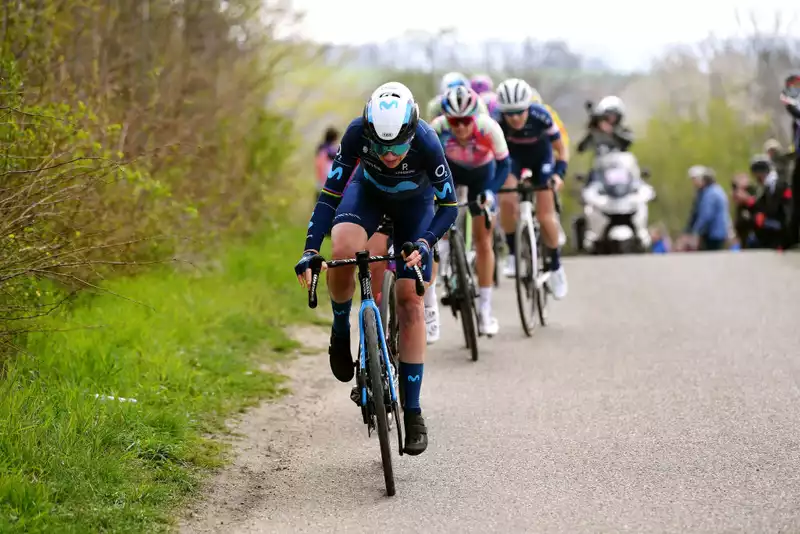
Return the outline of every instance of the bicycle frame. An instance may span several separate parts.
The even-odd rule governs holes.
[[[539,227],[539,223],[535,216],[535,200],[534,198],[535,190],[526,188],[520,191],[520,202],[519,206],[520,212],[520,222],[525,223],[530,239],[532,246],[532,267],[535,273],[539,273],[538,241]],[[549,279],[551,274],[550,271],[545,271],[535,276],[535,282],[537,289],[541,289]]]
[[[367,250],[356,253],[355,258],[338,260],[327,262],[328,269],[352,265],[357,265],[361,297],[361,302],[359,310],[359,372],[366,373],[366,354],[364,320],[364,314],[367,309],[373,309],[375,316],[383,361],[387,374],[391,402],[398,402],[398,397],[390,374],[391,362],[379,310],[374,300],[371,287],[371,275],[369,269],[369,263],[387,261],[404,262],[402,254],[376,256],[370,256]],[[316,308],[317,304],[316,291],[323,258],[316,255],[311,261],[312,281],[309,290],[309,307]],[[421,272],[418,267],[414,267],[416,278],[416,290],[418,295],[423,296],[425,289]],[[361,396],[362,406],[366,406],[367,398],[366,383],[361,388]],[[408,254],[415,248],[409,243],[404,245],[404,251]]]

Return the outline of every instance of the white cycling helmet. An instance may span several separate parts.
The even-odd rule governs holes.
[[[363,115],[363,121],[366,132],[371,141],[383,145],[398,145],[410,142],[414,136],[418,124],[419,116],[418,107],[410,90],[404,85],[398,82],[390,82],[382,85],[374,91],[364,108]]]
[[[595,114],[598,116],[604,115],[610,113],[614,113],[618,115],[621,120],[625,113],[625,107],[623,102],[619,97],[611,95],[603,98],[597,105],[595,109]]]
[[[442,77],[440,84],[439,93],[442,94],[455,87],[460,86],[469,87],[470,85],[469,79],[463,74],[459,72],[449,72]]]
[[[529,107],[533,101],[533,90],[529,84],[523,80],[516,78],[512,78],[504,81],[499,85],[496,91],[498,96],[498,110],[502,113],[523,111]]]
[[[479,103],[479,97],[477,93],[468,87],[458,86],[449,90],[443,95],[441,109],[447,117],[469,117],[477,114]]]

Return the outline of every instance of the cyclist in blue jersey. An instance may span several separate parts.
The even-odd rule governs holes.
[[[533,89],[523,80],[512,78],[501,83],[497,88],[498,108],[496,119],[504,132],[512,161],[512,169],[504,187],[515,187],[522,169],[530,169],[533,173],[532,181],[536,189],[536,216],[540,223],[544,243],[551,251],[549,268],[552,272],[547,284],[555,299],[562,299],[567,295],[568,289],[566,275],[560,261],[559,243],[560,225],[555,212],[555,197],[549,190],[550,182],[556,192],[562,187],[567,168],[569,155],[558,126],[545,106],[533,103]],[[509,265],[505,271],[507,275],[514,276],[508,267],[514,264],[514,230],[518,214],[518,196],[511,194],[502,194],[500,201],[501,223],[506,234],[510,255]],[[558,153],[559,159],[554,161],[554,150]]]
[[[303,254],[295,269],[301,284],[307,287],[311,279],[310,260],[319,250],[326,232],[332,227],[332,259],[351,258],[358,251],[367,249],[369,236],[375,232],[385,214],[393,220],[393,238],[395,243],[415,242],[419,249],[406,258],[406,268],[398,268],[396,292],[400,337],[400,358],[399,373],[404,389],[405,452],[411,455],[421,454],[427,447],[427,430],[420,405],[420,391],[426,345],[426,336],[422,298],[416,295],[413,266],[421,267],[426,282],[430,281],[432,259],[430,250],[456,220],[457,202],[450,170],[437,135],[419,116],[418,107],[410,90],[401,83],[391,82],[377,88],[364,107],[363,116],[351,122],[343,136],[339,150],[310,220]],[[330,270],[327,277],[334,316],[329,351],[331,369],[338,381],[349,382],[355,376],[350,344],[350,313],[355,284],[354,267]],[[344,190],[347,179],[355,167],[349,186]],[[434,197],[439,207],[434,213]]]

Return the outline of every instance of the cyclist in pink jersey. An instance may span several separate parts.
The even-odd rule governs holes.
[[[507,144],[501,128],[488,114],[478,113],[480,97],[471,89],[464,87],[456,87],[445,93],[442,99],[443,116],[438,117],[430,124],[439,136],[456,186],[466,186],[470,212],[473,217],[473,237],[477,251],[477,267],[480,290],[479,326],[483,334],[494,335],[499,331],[498,320],[492,314],[491,302],[495,259],[492,246],[492,230],[484,227],[482,206],[477,204],[478,196],[483,196],[490,208],[494,210],[496,192],[501,188],[507,177],[511,166]],[[440,264],[446,265],[450,246],[445,239],[439,242]]]

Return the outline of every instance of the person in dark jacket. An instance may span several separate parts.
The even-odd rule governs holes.
[[[790,185],[784,180],[780,179],[769,158],[766,154],[759,154],[752,158],[750,168],[752,175],[762,187],[759,196],[749,201],[754,227],[754,231],[759,247],[781,249],[788,247],[791,242],[791,226],[793,207],[793,197]]]
[[[613,150],[627,151],[633,143],[633,135],[630,129],[622,124],[625,112],[624,102],[616,96],[609,96],[602,99],[596,106],[592,108],[587,132],[577,147],[578,154],[590,149],[596,151],[602,147]],[[591,102],[587,102],[587,107],[591,106]]]
[[[791,182],[791,193],[793,197],[792,206],[792,217],[789,228],[787,245],[797,245],[800,240],[800,74],[794,74],[787,77],[784,84],[784,88],[780,96],[781,101],[785,106],[792,119],[794,166]]]
[[[732,201],[734,208],[734,215],[733,224],[738,243],[743,249],[756,247],[752,207],[757,196],[757,187],[751,181],[747,174],[739,174],[732,180]]]

